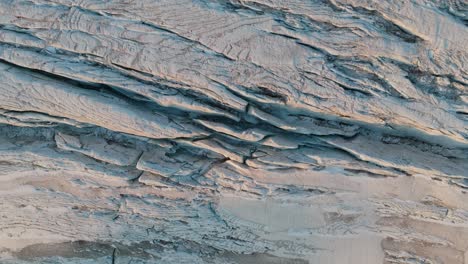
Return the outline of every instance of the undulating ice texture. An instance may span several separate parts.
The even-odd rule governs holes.
[[[468,264],[468,2],[462,0],[63,0],[0,0],[0,264],[48,263],[171,263],[394,264]]]

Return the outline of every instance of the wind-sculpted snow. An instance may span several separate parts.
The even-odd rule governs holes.
[[[242,0],[143,0],[139,1],[61,0],[0,0],[0,263],[234,263],[421,263],[468,264],[468,51],[468,6],[465,1],[413,0]]]

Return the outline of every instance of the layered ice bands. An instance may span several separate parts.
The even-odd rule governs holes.
[[[407,264],[411,263],[468,264],[468,4],[462,0],[189,0],[49,0],[0,0],[0,264],[54,263],[212,263]]]

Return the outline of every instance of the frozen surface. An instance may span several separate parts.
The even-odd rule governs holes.
[[[170,263],[395,264],[468,264],[468,2],[461,0],[109,0],[0,0],[0,264],[52,263]]]

